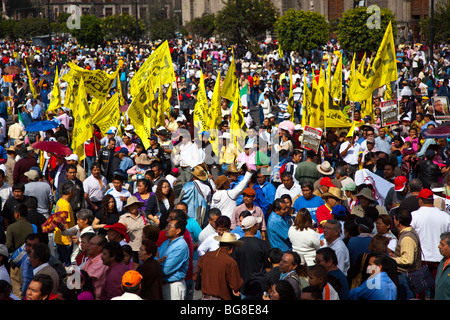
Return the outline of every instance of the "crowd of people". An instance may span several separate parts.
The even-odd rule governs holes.
[[[369,115],[362,117],[359,101],[344,102],[352,57],[333,42],[306,55],[294,52],[281,56],[275,42],[261,43],[258,53],[253,53],[242,46],[232,48],[220,42],[188,39],[171,40],[170,49],[176,80],[172,88],[171,113],[166,115],[165,125],[153,129],[148,149],[125,112],[131,101],[130,80],[159,44],[144,41],[137,46],[112,42],[92,49],[71,42],[55,42],[49,47],[32,46],[28,42],[0,42],[1,85],[0,106],[0,184],[1,210],[0,237],[0,297],[5,300],[365,300],[450,299],[450,219],[447,202],[450,197],[450,144],[447,139],[426,137],[424,133],[441,125],[433,102],[435,97],[450,97],[448,83],[450,52],[444,45],[437,46],[430,57],[425,46],[413,42],[396,46],[399,79],[395,88],[399,107],[398,125],[382,126],[380,107],[383,96],[373,96],[374,118]],[[120,86],[125,100],[121,123],[104,133],[93,123],[93,138],[85,142],[85,158],[43,151],[32,146],[36,141],[55,141],[71,148],[74,110],[64,107],[48,112],[56,67],[65,75],[68,60],[87,70],[119,71]],[[342,111],[358,126],[350,132],[348,128],[325,128],[317,150],[306,149],[302,143],[302,106],[303,80],[309,87],[318,75],[319,68],[335,61],[338,49],[344,58]],[[209,131],[194,137],[193,111],[202,73],[209,104],[217,81],[223,82],[234,53],[239,89],[247,87],[247,96],[242,103],[247,135],[242,145],[233,144],[229,130],[232,110],[229,101],[222,99],[218,149],[212,148]],[[57,122],[56,128],[38,132],[26,132],[27,126],[44,120]],[[287,111],[291,83],[293,90],[295,121]],[[380,178],[387,190],[377,190],[376,180]],[[4,71],[13,66],[20,68],[15,74]],[[362,171],[372,179],[357,180]],[[32,79],[28,78],[24,59],[28,62]],[[417,278],[429,280],[422,287],[417,284]],[[37,97],[32,96],[30,80],[37,91]],[[370,63],[370,56],[362,61],[363,68]],[[66,86],[62,81],[61,92],[64,100]],[[116,82],[108,96],[119,90]]]

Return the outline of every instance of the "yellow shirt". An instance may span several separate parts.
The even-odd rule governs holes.
[[[68,226],[66,227],[69,228],[74,227],[76,223],[74,219],[73,212],[71,208],[70,203],[66,200],[61,198],[56,204],[55,211],[55,212],[62,211],[66,211],[69,213],[66,222]],[[61,235],[61,231],[59,228],[55,228],[54,235],[54,241],[56,244],[63,245],[70,245],[71,243],[71,237],[69,236],[63,236]]]
[[[223,164],[229,164],[234,163],[238,153],[236,146],[232,143],[230,143],[227,147],[223,146],[221,150],[220,159],[220,163]]]

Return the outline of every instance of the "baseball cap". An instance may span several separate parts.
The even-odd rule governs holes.
[[[346,216],[347,211],[345,207],[341,205],[337,205],[333,207],[331,212],[333,215],[340,216]]]
[[[403,191],[406,186],[407,180],[408,179],[404,176],[397,176],[394,180],[394,185],[395,191],[399,191],[399,192]]]
[[[416,198],[418,199],[419,198],[430,200],[434,199],[433,198],[433,192],[429,189],[425,188],[421,190]]]
[[[256,196],[254,195],[256,194],[254,189],[250,187],[247,187],[242,193],[246,195],[252,196]]]
[[[117,129],[116,127],[110,127],[108,131],[107,130],[106,134],[115,134]]]
[[[335,187],[335,185],[331,182],[331,178],[329,177],[325,177],[321,179],[319,184],[322,185],[329,187]]]
[[[34,170],[30,170],[24,173],[24,175],[30,179],[30,180],[35,181],[39,179],[39,175],[40,176],[38,171]]]
[[[242,230],[246,230],[249,229],[255,225],[255,224],[263,222],[262,221],[262,217],[260,217],[248,216],[242,220],[241,225]]]
[[[130,270],[126,272],[125,272],[123,276],[122,277],[122,285],[126,287],[134,287],[138,286],[143,278],[143,277],[140,273],[135,270]]]

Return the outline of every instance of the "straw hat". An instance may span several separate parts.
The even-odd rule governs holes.
[[[135,160],[136,164],[150,165],[150,161],[148,160],[148,156],[144,153],[142,153],[142,154],[138,156]]]
[[[206,181],[208,178],[208,176],[204,169],[200,166],[196,165],[198,166],[195,166],[193,171],[192,174],[194,177],[202,181]]]
[[[229,181],[227,176],[223,175],[222,175],[220,176],[219,176],[215,179],[214,184],[215,182],[216,189],[220,189],[225,183]]]
[[[144,205],[144,203],[140,201],[134,196],[130,196],[127,200],[126,205],[124,206],[123,207],[124,210],[127,210],[129,207],[130,206],[134,204],[138,204],[139,208],[143,207]]]
[[[342,193],[342,192],[339,188],[335,187],[330,187],[328,191],[322,194],[322,198],[331,197],[333,197],[341,200],[345,200],[345,198]]]
[[[362,189],[357,195],[356,193],[356,197],[360,197],[361,196],[373,201],[375,200],[372,195],[372,191],[369,188],[366,188]]]
[[[227,172],[235,173],[239,173],[241,171],[239,170],[238,169],[235,163],[231,163],[233,164],[228,165],[227,170]]]
[[[328,161],[324,161],[324,162],[318,165],[317,164],[317,169],[321,174],[326,175],[332,175],[334,173],[334,169]]]
[[[243,242],[239,240],[237,240],[237,238],[236,234],[228,232],[224,232],[222,236],[215,236],[214,239],[220,242],[225,243],[233,244],[239,247],[243,245]]]

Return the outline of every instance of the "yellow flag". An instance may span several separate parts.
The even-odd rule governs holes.
[[[90,114],[88,105],[86,92],[84,84],[84,81],[81,77],[79,84],[77,99],[77,108],[73,108],[74,125],[72,135],[72,149],[74,153],[78,155],[81,162],[85,157],[84,144],[87,140],[92,138],[93,132],[91,115]]]
[[[24,59],[25,64],[27,72],[28,80],[30,89],[33,95],[33,98],[36,99],[38,94],[37,93],[36,89],[33,82],[33,78],[32,77],[27,63],[27,59]]]
[[[303,86],[302,107],[302,119],[301,124],[303,128],[307,125],[309,124],[309,118],[312,101],[312,94],[307,84],[306,73],[306,71],[304,71],[303,82]],[[315,81],[314,78],[313,81]]]
[[[157,102],[155,105],[154,100],[155,102],[153,91],[147,86],[139,91],[138,95],[133,98],[130,106],[127,112],[131,124],[135,127],[135,131],[137,135],[141,138],[143,144],[146,149],[150,146],[149,138],[151,137],[151,129],[155,127],[152,124],[152,114],[157,114]],[[157,122],[153,120],[153,122]]]
[[[116,81],[117,85],[117,92],[119,96],[119,104],[121,105],[125,105],[126,102],[123,96],[123,94],[120,80],[119,73],[117,73]]]
[[[158,90],[158,102],[157,119],[156,128],[157,128],[161,126],[165,126],[165,115],[164,100],[164,96],[162,88],[162,86],[160,86]]]
[[[231,140],[236,146],[239,152],[244,152],[244,140],[247,135],[245,131],[247,129],[244,118],[240,96],[239,87],[236,82],[235,98],[232,107],[232,112],[230,122],[230,132]]]
[[[290,121],[293,122],[295,121],[295,110],[294,106],[293,87],[293,83],[292,68],[290,65],[290,76],[289,80],[290,90],[288,101],[288,104],[287,111],[290,115]]]
[[[172,89],[172,83],[170,83],[169,87],[168,87],[165,95],[166,97],[164,100],[164,109],[168,116],[170,116],[171,110],[171,102],[173,90]]]
[[[221,93],[222,97],[223,97],[230,101],[234,101],[236,97],[236,87],[238,88],[239,87],[237,81],[236,73],[236,69],[234,55],[234,49],[233,51],[233,58],[227,71],[222,87]]]
[[[373,91],[398,79],[397,72],[397,68],[394,42],[391,21],[385,31],[384,36],[368,73],[366,86],[364,88],[360,88],[356,93],[360,100],[361,101],[369,99],[372,95]]]
[[[103,103],[102,101],[94,97],[89,105],[89,110],[91,115],[93,115],[99,111],[102,107]]]
[[[197,91],[196,102],[194,109],[193,119],[194,127],[194,131],[197,132],[198,136],[201,137],[201,132],[208,130],[208,119],[210,118],[209,111],[208,101],[204,81],[203,73],[204,72],[200,71],[199,90]],[[215,80],[218,81],[220,80]]]
[[[92,115],[92,123],[97,125],[102,133],[104,136],[111,126],[119,127],[120,119],[119,98],[119,94],[115,93],[103,106],[95,111]]]
[[[218,156],[219,148],[219,142],[218,138],[219,134],[218,128],[222,118],[221,115],[221,104],[220,81],[220,70],[219,70],[213,91],[213,96],[211,100],[210,111],[210,116],[208,119],[208,125],[210,136],[209,142],[211,143],[213,151]]]
[[[79,82],[79,78],[83,78],[85,86],[86,92],[88,94],[95,97],[103,102],[106,101],[108,95],[111,89],[112,85],[117,77],[118,73],[118,68],[113,74],[109,74],[104,71],[100,70],[88,70],[84,69],[73,63],[69,61],[67,64],[71,69],[70,75],[73,77],[75,82]]]
[[[352,62],[350,67],[350,71],[347,84],[346,95],[346,104],[349,104],[350,101],[355,101],[351,98],[352,96],[351,89],[353,80],[354,80],[356,69],[356,60],[355,62],[356,57],[356,53],[354,53],[353,56]]]
[[[58,68],[56,68],[55,75],[55,77],[52,90],[51,98],[49,106],[47,110],[47,112],[59,109],[61,106],[61,100],[62,102],[60,86],[60,81],[58,73]]]
[[[175,81],[175,76],[168,43],[166,40],[149,56],[130,81],[130,92],[133,97],[137,96],[139,93],[141,88],[147,83],[150,78],[153,78],[153,86],[158,87],[162,84],[171,83]]]
[[[341,101],[342,97],[342,59],[341,55],[338,55],[338,59],[333,77],[331,83],[330,89],[330,93],[331,97],[338,100],[339,101]]]
[[[327,69],[326,78],[327,84],[329,88],[331,88],[332,74],[331,70],[332,64],[331,52],[328,57]]]
[[[312,103],[310,107],[311,111],[309,117],[309,126],[322,129],[325,127],[324,108],[325,107],[324,102],[324,98],[323,93],[324,89],[323,85],[326,85],[324,77],[324,73],[323,68],[320,68],[319,84],[314,77],[312,83]]]

